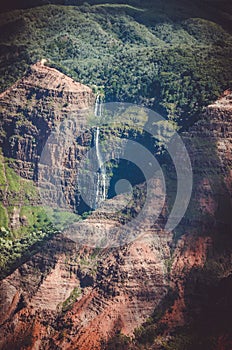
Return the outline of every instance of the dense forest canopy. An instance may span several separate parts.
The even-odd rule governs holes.
[[[48,5],[5,12],[0,17],[0,60],[1,87],[2,91],[23,75],[28,66],[44,57],[48,59],[48,64],[62,71],[76,80],[91,86],[104,86],[106,101],[124,101],[144,104],[158,111],[169,118],[176,120],[179,125],[183,125],[187,119],[195,118],[204,107],[214,100],[232,83],[232,38],[230,34],[231,22],[231,6],[229,1],[224,1],[224,5],[219,8],[219,1],[159,1],[135,1],[118,3],[114,1],[92,1],[88,3],[81,1],[49,1],[49,3],[64,4],[70,6]],[[17,7],[29,7],[29,2],[17,2]],[[30,1],[30,6],[43,4],[47,1]]]
[[[227,171],[216,155],[216,146],[208,141],[211,127],[219,132],[225,140],[223,151],[226,155],[228,126],[218,124],[212,126],[202,112],[226,90],[232,87],[232,2],[228,0],[138,0],[86,0],[9,0],[0,6],[0,93],[8,88],[25,74],[31,65],[46,58],[46,64],[93,88],[94,92],[103,91],[106,101],[121,101],[142,104],[160,112],[162,116],[171,120],[176,129],[185,130],[197,120],[202,129],[196,129],[195,134],[190,132],[195,160],[193,197],[183,223],[174,234],[171,249],[173,253],[179,238],[187,232],[190,237],[192,231],[201,237],[206,234],[202,227],[207,227],[207,234],[216,241],[203,268],[192,270],[184,286],[186,307],[191,307],[192,322],[180,329],[168,339],[165,335],[167,325],[162,322],[158,324],[165,312],[169,313],[178,297],[176,289],[170,289],[165,297],[148,320],[134,331],[134,337],[130,338],[118,333],[101,346],[106,350],[150,348],[156,339],[160,342],[160,335],[164,334],[163,348],[171,350],[216,349],[215,342],[231,332],[230,294],[231,290],[230,257],[231,234],[222,220],[223,216],[230,219],[231,207],[223,179]],[[33,181],[22,178],[14,171],[15,158],[7,158],[0,148],[0,181],[1,185],[0,218],[0,280],[9,274],[34,254],[44,249],[46,242],[59,233],[68,224],[85,219],[92,213],[86,211],[77,214],[40,206],[38,189]],[[174,168],[167,153],[156,152],[167,181],[167,204],[171,207],[177,186]],[[35,127],[28,118],[27,110],[22,106],[14,117],[16,121],[11,137],[25,138],[25,130]],[[157,140],[149,139],[146,134],[133,129],[131,135],[125,128],[124,133],[145,146],[154,153],[159,147]],[[107,169],[113,185],[121,177],[124,164],[109,162]],[[75,288],[63,304],[62,313],[67,312],[75,301],[80,289]],[[135,196],[140,203],[146,195],[139,186],[134,188]],[[204,212],[196,194],[203,191],[201,201],[213,211]],[[165,261],[168,277],[171,272],[173,261],[172,255]],[[123,220],[131,219],[136,201],[132,209],[125,208]],[[10,225],[15,213],[21,221],[19,227],[14,228]],[[135,167],[125,171],[140,185],[142,181],[136,179]],[[97,248],[90,257],[91,264],[99,253]],[[103,131],[101,146],[108,145]],[[0,132],[0,138],[7,138],[3,128]],[[225,270],[229,277],[219,281]],[[108,198],[114,197],[117,193],[109,191]],[[197,307],[188,306],[189,299]],[[34,98],[36,112],[38,99]],[[209,182],[200,181],[204,176]],[[218,209],[212,209],[218,201]],[[36,145],[36,140],[32,138],[32,144]],[[59,220],[59,225],[52,225]],[[199,138],[198,131],[203,133]]]

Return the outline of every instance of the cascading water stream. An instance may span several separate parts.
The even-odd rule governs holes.
[[[99,145],[99,140],[100,130],[97,126],[96,131],[94,136],[95,142],[96,153],[98,165],[97,180],[97,187],[96,192],[95,207],[98,207],[99,204],[106,199],[106,173]],[[101,118],[102,114],[102,108],[101,99],[99,95],[98,95],[96,99],[95,106],[95,117],[97,118]]]

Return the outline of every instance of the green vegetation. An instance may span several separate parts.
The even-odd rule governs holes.
[[[72,212],[64,211],[55,208],[47,207],[46,206],[46,211],[47,215],[51,221],[55,226],[58,230],[62,230],[66,228],[67,226],[72,224],[85,218],[86,213],[82,214],[82,216],[79,215]]]
[[[12,206],[19,203],[23,197],[23,203],[26,204],[30,202],[38,200],[38,195],[37,190],[35,186],[32,181],[24,179],[18,175],[13,169],[15,160],[13,159],[8,159],[3,157],[0,149],[0,183],[1,197],[3,200],[6,196],[6,194],[11,194],[11,196],[7,196],[7,205]]]
[[[99,86],[104,87],[106,101],[121,101],[145,103],[170,118],[182,123],[196,114],[232,83],[232,39],[229,33],[218,24],[223,23],[223,13],[219,12],[217,17],[213,4],[211,13],[203,8],[199,9],[191,2],[184,4],[180,1],[157,2],[146,1],[142,2],[134,1],[127,4],[105,3],[92,5],[84,4],[80,6],[62,6],[50,5],[24,10],[17,10],[3,14],[0,18],[1,28],[0,42],[1,52],[1,89],[3,90],[21,76],[28,66],[44,57],[48,59],[48,64],[59,69],[75,79],[93,87]]]
[[[39,246],[40,246],[48,239],[59,232],[51,225],[48,225],[42,230],[29,231],[24,237],[15,239],[11,237],[11,232],[3,227],[0,230],[0,279],[4,278],[8,274],[15,268],[31,256],[38,251]]]
[[[8,216],[6,208],[5,208],[1,202],[0,203],[0,227],[4,228],[8,227]]]
[[[62,307],[62,311],[65,312],[71,309],[72,306],[77,299],[81,294],[81,289],[79,287],[75,287],[68,298],[64,301]]]
[[[4,158],[0,153],[0,179],[1,182],[0,191],[0,267],[1,271],[0,278],[4,276],[18,263],[23,259],[31,255],[35,250],[34,245],[50,237],[58,231],[52,227],[44,208],[38,205],[38,195],[37,190],[33,182],[22,178],[13,170],[14,160]]]
[[[50,5],[23,10],[17,10],[0,15],[0,87],[2,92],[24,74],[29,65],[44,58],[48,59],[48,65],[56,68],[75,79],[92,87],[94,92],[103,95],[106,101],[123,101],[144,104],[156,110],[173,122],[174,129],[189,125],[207,105],[218,97],[222,91],[232,85],[232,38],[229,25],[230,21],[231,8],[223,2],[228,15],[219,10],[218,1],[208,1],[208,6],[204,8],[205,0],[201,0],[202,6],[189,0],[181,1],[146,0],[142,2],[134,0],[124,4],[91,1],[93,5],[85,3],[80,6],[64,6]],[[229,245],[231,240],[223,228],[223,232],[213,238],[218,251],[218,258],[208,259],[203,270],[190,272],[185,290],[185,304],[192,303],[191,308],[193,323],[178,330],[167,339],[163,336],[167,326],[161,322],[163,315],[172,309],[173,304],[177,297],[176,291],[170,290],[150,319],[135,331],[133,340],[118,333],[106,344],[106,349],[143,349],[159,340],[159,345],[166,350],[174,350],[216,349],[214,334],[220,329],[230,331],[231,317],[227,315],[230,295],[224,291],[231,290],[230,277],[224,278],[222,285],[218,282],[230,268],[222,260],[229,256],[229,251],[225,252],[225,241]],[[37,190],[33,183],[18,176],[14,170],[14,160],[0,157],[0,258],[1,278],[36,251],[36,247],[70,224],[88,217],[89,212],[79,215],[50,208],[43,209],[39,204]],[[133,199],[121,214],[124,222],[136,215],[145,199],[145,190],[141,185],[133,189]],[[204,216],[194,197],[184,219],[190,221],[200,217],[202,222],[213,228],[214,217]],[[82,271],[87,271],[90,277],[96,274],[98,250],[89,259],[79,258],[78,262]],[[169,196],[168,203],[172,207],[176,179],[172,168],[168,165],[164,169]],[[207,140],[194,138],[196,149],[207,149],[207,163],[213,162],[215,155],[214,146],[208,147]],[[81,294],[81,289],[76,287],[61,307],[63,312],[68,311]],[[124,127],[121,133],[128,138],[149,141],[138,131],[139,125],[133,129]],[[123,165],[111,162],[107,164],[107,171],[116,180],[122,173]],[[103,130],[101,137],[101,144],[107,152],[107,145],[113,133],[113,129]],[[25,125],[29,129],[33,126],[20,111],[16,123],[17,129]],[[164,139],[171,136],[172,132],[163,123],[160,127]],[[222,197],[216,217],[221,218],[225,206],[221,202],[230,200]],[[199,174],[204,174],[205,163],[205,159],[198,158]],[[215,171],[216,167],[211,167],[211,179],[214,184],[220,182]],[[175,232],[175,241],[181,236],[186,228],[186,223]],[[162,140],[152,140],[152,152],[156,147],[162,149]],[[27,102],[28,111],[37,101],[34,94]],[[172,266],[172,258],[165,262],[168,275]],[[10,226],[14,214],[16,218],[15,224]],[[132,170],[133,178],[141,176]],[[194,314],[194,310],[200,310],[202,314]],[[56,224],[55,230],[50,221]],[[6,131],[1,130],[1,137]],[[133,108],[130,113],[133,119]],[[227,215],[230,220],[230,211]]]
[[[0,267],[1,271],[0,278],[6,275],[11,269],[22,261],[26,257],[31,256],[34,252],[36,246],[73,223],[87,218],[90,213],[85,211],[81,216],[71,212],[67,212],[54,208],[41,206],[38,191],[35,185],[32,181],[24,179],[17,174],[14,169],[14,159],[10,159],[4,158],[0,153],[0,178],[1,182],[0,191]],[[93,273],[95,271],[93,266]]]
[[[8,229],[9,221],[9,217],[13,215],[14,208],[21,208],[21,212],[20,217],[24,216],[23,208],[33,202],[38,201],[38,196],[36,188],[32,181],[26,180],[17,175],[13,168],[11,167],[13,164],[12,160],[5,159],[0,153],[0,197],[1,201],[0,206],[1,217],[0,221],[0,225],[6,229]],[[24,222],[24,227],[19,230],[15,229],[14,233],[16,236],[19,235],[27,230],[28,223]],[[35,223],[35,219],[34,222],[28,224],[32,227]],[[35,212],[36,208],[33,209]],[[42,211],[41,207],[39,210]]]
[[[133,349],[130,347],[131,341],[131,339],[123,334],[119,333],[112,337],[107,344],[102,343],[102,349],[112,350],[116,350],[121,349],[119,350],[124,350]]]
[[[31,228],[40,230],[46,227],[46,224],[47,226],[49,222],[47,213],[43,207],[37,206],[22,206],[20,209],[20,216],[21,218],[25,218],[26,222],[26,226],[30,229]],[[20,231],[23,232],[23,231],[24,230]]]

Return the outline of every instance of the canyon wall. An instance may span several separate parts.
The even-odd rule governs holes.
[[[65,121],[72,117],[75,122],[75,134],[71,138],[72,144],[65,145],[54,143],[47,153],[47,164],[41,171],[41,178],[44,177],[46,181],[45,185],[40,182],[40,185],[46,187],[51,179],[45,177],[46,175],[51,167],[63,170],[61,175],[62,189],[68,199],[69,205],[72,210],[78,205],[78,199],[75,192],[75,183],[76,169],[83,153],[83,149],[91,144],[92,136],[90,132],[83,133],[86,123],[86,113],[89,113],[95,102],[95,96],[90,88],[77,82],[54,69],[46,66],[41,62],[32,66],[27,72],[24,77],[14,84],[11,88],[0,94],[1,113],[0,126],[1,134],[0,143],[5,157],[12,160],[9,165],[22,177],[31,180],[38,181],[38,166],[42,151],[47,140],[53,131],[61,121]],[[50,200],[54,192],[50,189],[49,194]],[[75,135],[79,143],[75,143]],[[66,178],[70,179],[67,184]]]
[[[150,318],[150,327],[155,327],[159,324],[165,324],[165,330],[160,331],[160,338],[155,338],[152,344],[148,343],[147,349],[161,349],[163,343],[180,327],[190,324],[195,316],[200,317],[204,300],[197,301],[199,279],[204,286],[207,274],[201,275],[203,270],[210,274],[216,272],[206,264],[214,262],[218,263],[219,269],[215,277],[217,282],[230,279],[231,253],[230,223],[231,203],[231,172],[232,94],[228,93],[208,108],[195,125],[183,135],[192,163],[194,179],[192,198],[188,211],[175,232],[165,232],[163,228],[167,213],[167,208],[157,222],[153,222],[151,226],[140,226],[139,238],[121,247],[97,249],[78,244],[78,239],[70,240],[68,237],[76,233],[78,238],[87,232],[102,234],[112,227],[121,228],[124,223],[120,215],[109,215],[99,208],[86,219],[74,226],[74,232],[66,232],[66,236],[60,234],[45,243],[40,251],[32,256],[12,273],[1,281],[0,297],[1,301],[1,336],[0,345],[1,349],[61,349],[100,350],[109,339],[119,333],[134,337],[134,330],[144,325],[145,331]],[[23,79],[1,95],[3,119],[1,123],[2,141],[5,156],[16,159],[14,167],[21,176],[31,179],[36,177],[34,168],[46,140],[56,122],[76,113],[80,130],[86,128],[82,112],[94,103],[94,95],[89,88],[75,82],[50,68],[37,63]],[[91,141],[91,133],[86,133],[67,157],[54,158],[54,162],[63,166],[67,165],[68,177],[72,180],[72,171]],[[226,350],[228,333],[219,331],[216,335],[220,349]],[[57,145],[50,152],[51,167],[54,155],[59,154]],[[172,292],[174,296],[165,307],[165,300]],[[159,316],[153,316],[163,303],[164,307]],[[110,200],[113,206],[118,197]],[[131,348],[136,349],[136,339]],[[71,187],[67,186],[67,194]]]

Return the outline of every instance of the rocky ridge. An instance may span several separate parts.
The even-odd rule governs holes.
[[[75,208],[78,204],[79,199],[76,197],[75,188],[75,183],[76,169],[81,158],[85,148],[90,144],[92,137],[91,132],[83,133],[86,122],[86,114],[88,110],[94,106],[95,96],[90,88],[75,81],[56,70],[52,68],[45,66],[42,61],[30,67],[24,77],[15,83],[11,88],[0,94],[1,115],[0,120],[0,144],[3,154],[9,165],[19,175],[25,179],[38,181],[38,168],[41,155],[44,146],[52,131],[62,121],[66,121],[71,115],[75,123],[75,131],[79,146],[73,143],[63,148],[58,144],[53,144],[53,148],[49,151],[50,161],[42,170],[46,173],[51,166],[63,169],[61,181],[63,190],[71,209]],[[11,227],[19,227],[21,218],[15,219],[10,217]],[[13,205],[17,205],[14,210],[18,211],[20,207],[24,204],[22,199],[15,199]],[[38,196],[34,199],[30,198],[31,204],[36,205],[40,204]],[[7,187],[2,194],[3,198],[12,197],[10,193],[5,193],[8,189]],[[51,189],[49,192],[49,200],[55,194]],[[48,183],[48,178],[44,184],[39,185],[46,187]],[[66,178],[70,181],[67,183]]]
[[[178,327],[187,324],[191,321],[192,315],[189,305],[195,296],[189,292],[189,284],[194,292],[198,284],[194,274],[204,269],[209,258],[218,261],[223,258],[222,270],[217,278],[221,279],[230,277],[230,265],[229,216],[220,214],[224,209],[230,212],[231,168],[231,94],[229,93],[207,109],[206,113],[200,120],[184,137],[189,151],[194,173],[194,190],[189,210],[175,234],[165,232],[158,221],[152,228],[142,227],[141,232],[142,237],[122,247],[98,250],[85,246],[81,246],[61,235],[56,237],[45,244],[44,248],[2,281],[0,292],[1,304],[1,349],[16,348],[16,344],[21,349],[62,349],[101,350],[102,341],[106,341],[118,332],[132,336],[135,329],[143,324],[154,312],[162,302],[170,289],[177,293],[172,305],[165,309],[158,322],[168,325],[165,333],[160,335],[165,337]],[[48,119],[45,124],[62,117],[65,113],[59,111],[55,115],[55,108],[64,101],[56,88],[65,78],[58,74],[59,79],[54,77],[54,71],[37,63],[32,69],[39,78],[34,80],[39,87],[40,76],[50,79],[51,94],[54,98],[54,111],[50,114],[42,109],[36,97],[33,103],[34,111],[39,106],[40,113]],[[16,158],[22,169],[26,169],[27,164],[35,160],[34,155],[26,158],[26,144],[23,137],[19,142],[6,146],[8,137],[4,136],[3,145],[11,157]],[[77,227],[84,225],[90,230],[96,228],[102,230],[112,225],[123,225],[118,218],[96,212]],[[84,110],[95,100],[92,92],[77,84],[72,96],[84,98],[80,105]],[[219,236],[227,239],[226,255],[216,249]],[[7,113],[1,128],[9,136],[6,120],[10,121],[12,127],[14,118]],[[67,77],[67,83],[63,82],[65,88],[64,99],[66,104],[69,86],[72,82]],[[10,95],[7,91],[1,97],[10,109]],[[219,333],[217,340],[223,350],[228,346],[221,341],[221,337],[226,335]],[[25,134],[26,140],[34,127],[35,118]],[[19,170],[20,174],[29,178],[34,178],[28,172]],[[155,341],[149,348],[158,349],[159,344]],[[20,82],[21,102],[24,95],[24,89]],[[31,89],[30,84],[25,81],[26,92]],[[42,84],[42,92],[47,96],[46,87]],[[76,105],[71,102],[70,109],[75,111]],[[15,101],[20,98],[13,89]],[[37,130],[33,135],[42,135],[42,127],[39,134]],[[25,96],[25,105],[29,99]]]
[[[14,84],[11,88],[0,94],[1,114],[1,121],[0,125],[1,133],[1,145],[4,151],[4,156],[18,160],[15,167],[20,176],[30,179],[36,179],[36,165],[40,156],[45,143],[51,132],[52,127],[58,122],[65,119],[71,114],[76,115],[78,121],[79,131],[83,128],[83,119],[80,114],[94,104],[95,98],[91,88],[77,82],[54,69],[46,66],[40,62],[31,67],[23,78]]]

